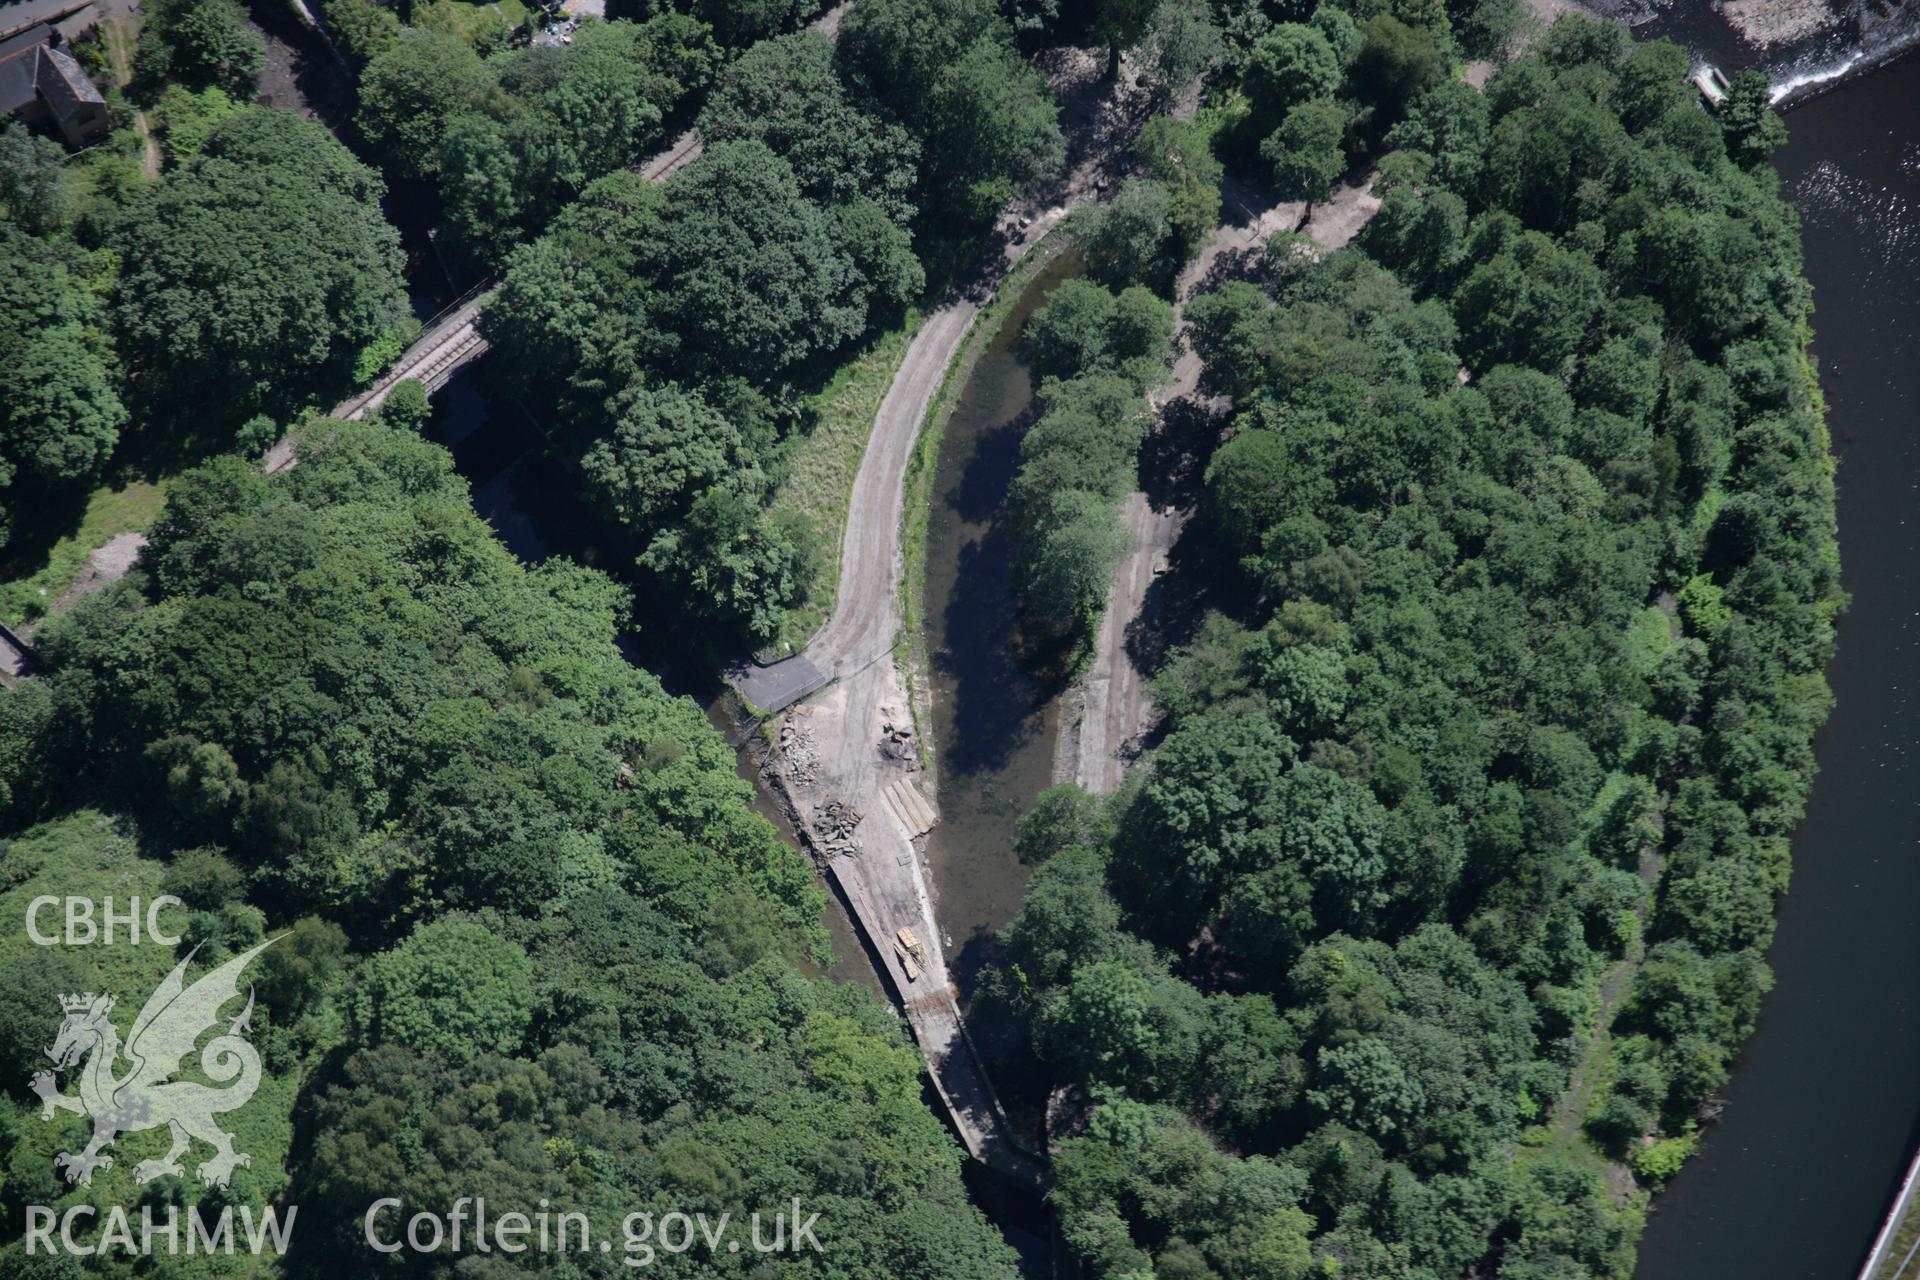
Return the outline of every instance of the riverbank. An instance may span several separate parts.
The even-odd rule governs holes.
[[[939,421],[939,450],[930,465],[922,581],[924,617],[912,640],[922,648],[915,683],[927,693],[927,738],[939,754],[943,824],[929,836],[927,854],[947,952],[964,1008],[969,1008],[978,974],[997,954],[999,932],[1019,909],[1030,870],[1014,854],[1017,822],[1049,783],[1063,674],[1055,653],[1032,646],[1022,631],[1009,492],[1020,464],[1022,444],[1037,415],[1037,381],[1027,363],[1022,338],[1028,322],[1057,287],[1080,274],[1080,260],[1062,236],[1018,286],[1005,289],[996,315],[979,326],[964,378],[955,379],[951,408]],[[998,1073],[1001,1086],[1019,1095],[1032,1074],[1029,1060]],[[975,1027],[992,1060],[1004,1063],[1010,1044],[992,1027]],[[1027,1128],[1040,1132],[1040,1108],[1024,1096]]]
[[[1688,1280],[1706,1274],[1761,1280],[1857,1275],[1920,1139],[1920,1102],[1912,1064],[1920,1058],[1920,935],[1911,922],[1920,887],[1920,729],[1913,698],[1920,674],[1920,530],[1909,518],[1920,472],[1911,405],[1920,392],[1920,299],[1910,287],[1920,270],[1920,173],[1911,158],[1920,127],[1920,60],[1908,58],[1798,107],[1788,117],[1790,141],[1775,160],[1786,191],[1801,216],[1805,274],[1815,289],[1814,347],[1836,460],[1843,586],[1852,597],[1827,674],[1836,709],[1816,740],[1819,773],[1794,844],[1792,881],[1768,956],[1775,982],[1698,1152],[1656,1200],[1640,1247],[1639,1280]]]

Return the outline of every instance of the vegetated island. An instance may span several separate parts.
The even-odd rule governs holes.
[[[1197,528],[1226,570],[1209,615],[1155,679],[1164,737],[1112,801],[1060,785],[1022,822],[1021,855],[1039,866],[982,997],[1015,1015],[1055,1085],[1049,1118],[1063,1236],[1097,1276],[1628,1276],[1646,1195],[1684,1162],[1771,981],[1763,958],[1812,774],[1839,591],[1832,467],[1808,350],[1811,310],[1794,217],[1766,160],[1783,135],[1760,76],[1742,75],[1716,115],[1688,87],[1685,52],[1603,24],[1563,18],[1477,92],[1459,74],[1438,21],[1321,6],[1252,40],[1216,146],[1267,160],[1275,186],[1313,198],[1354,161],[1378,163],[1381,210],[1354,247],[1321,258],[1277,240],[1256,280],[1230,281],[1185,303],[1206,390],[1232,398],[1232,428],[1207,461]],[[1035,320],[1049,349],[1065,323]]]

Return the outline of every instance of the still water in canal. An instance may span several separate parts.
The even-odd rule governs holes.
[[[1018,613],[1012,569],[1013,535],[1005,501],[1019,461],[1019,447],[1033,417],[1035,384],[1019,346],[1020,330],[1054,287],[1078,272],[1077,254],[1055,259],[1028,284],[971,369],[942,433],[928,520],[924,607],[941,824],[929,836],[928,861],[933,873],[936,911],[947,940],[947,954],[964,991],[993,952],[993,936],[1019,909],[1028,873],[1012,854],[1016,822],[1051,779],[1056,701],[1063,681],[1017,644]]]
[[[1802,215],[1807,274],[1816,289],[1816,344],[1839,471],[1841,549],[1850,604],[1830,676],[1838,706],[1817,744],[1820,772],[1795,848],[1795,873],[1770,958],[1778,982],[1699,1154],[1657,1201],[1640,1250],[1639,1280],[1838,1278],[1854,1274],[1920,1133],[1920,793],[1914,689],[1920,682],[1920,264],[1920,56],[1911,56],[1796,105],[1788,117],[1793,140],[1776,160],[1786,193]],[[942,442],[929,528],[925,597],[942,818],[929,848],[940,918],[963,987],[993,955],[992,934],[1017,911],[1027,872],[1011,857],[1013,823],[1050,779],[1057,684],[1017,648],[1005,501],[1034,389],[1015,342],[1021,321],[1072,268],[1058,263],[1035,281],[963,386]],[[490,405],[466,377],[440,396],[436,427],[475,486],[476,505],[524,559],[563,553],[592,564],[606,558],[565,479],[537,458],[537,436]],[[1672,10],[1639,34],[1670,34],[1731,68],[1743,61],[1698,15]],[[860,967],[858,947],[833,911],[842,975]],[[669,686],[700,695],[709,675],[666,670]],[[1002,1057],[994,1073],[1018,1094],[1019,1063]]]

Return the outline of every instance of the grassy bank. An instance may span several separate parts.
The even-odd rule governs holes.
[[[823,569],[807,602],[789,611],[773,650],[782,655],[798,651],[829,618],[838,593],[842,545],[853,483],[881,404],[924,318],[919,308],[910,309],[901,325],[875,336],[864,350],[841,368],[813,398],[814,428],[794,443],[786,475],[773,494],[772,507],[801,513],[820,539]]]
[[[42,617],[82,572],[92,552],[121,533],[147,529],[156,519],[165,503],[166,483],[134,480],[117,489],[105,484],[91,493],[77,529],[55,541],[40,558],[17,568],[18,575],[0,583],[0,619],[15,627]]]

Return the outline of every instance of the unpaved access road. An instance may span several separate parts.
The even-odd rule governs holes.
[[[1129,632],[1158,625],[1150,589],[1187,520],[1186,511],[1153,506],[1144,491],[1128,494],[1122,512],[1129,536],[1130,551],[1116,568],[1096,644],[1095,657],[1068,704],[1056,745],[1056,781],[1072,780],[1095,794],[1110,795],[1118,789],[1128,764],[1139,755],[1142,733],[1150,726],[1151,708],[1140,663],[1128,649]],[[1078,719],[1070,722],[1077,701]]]
[[[1041,1162],[1013,1136],[987,1074],[966,1039],[918,840],[932,823],[935,807],[922,789],[908,690],[892,658],[903,618],[900,599],[903,564],[901,533],[905,479],[919,429],[989,290],[971,289],[949,300],[922,324],[882,402],[852,488],[836,610],[803,653],[768,667],[745,665],[728,676],[752,704],[766,710],[830,684],[780,718],[781,749],[766,763],[767,780],[785,797],[797,828],[836,883],[888,984],[899,995],[936,1087],[972,1156],[1026,1184],[1038,1181]],[[1064,213],[1058,208],[1035,220],[990,269],[995,281]],[[914,969],[892,943],[904,925],[924,944]]]
[[[935,394],[979,310],[979,303],[969,293],[950,300],[927,318],[915,336],[881,404],[852,487],[841,552],[841,575],[835,611],[802,653],[765,667],[746,661],[728,672],[728,679],[754,707],[767,711],[780,709],[827,681],[845,680],[890,656],[900,624],[899,586],[901,562],[900,532],[905,477],[920,427]]]
[[[1191,514],[1190,508],[1154,504],[1143,491],[1129,494],[1122,511],[1130,549],[1115,569],[1092,660],[1078,685],[1066,696],[1054,758],[1054,781],[1073,781],[1097,795],[1116,792],[1155,720],[1144,665],[1159,648],[1151,639],[1161,623],[1156,614],[1160,594],[1151,589]],[[1310,208],[1302,202],[1280,202],[1254,213],[1255,199],[1229,178],[1223,185],[1223,224],[1216,228],[1176,283],[1175,299],[1180,318],[1178,333],[1184,333],[1184,306],[1194,295],[1255,270],[1267,240],[1280,231],[1302,231],[1321,254],[1345,246],[1381,207],[1371,188],[1378,173],[1370,173],[1356,183],[1340,185],[1328,199]],[[1182,401],[1217,419],[1231,411],[1225,399],[1201,399],[1198,389],[1202,361],[1178,336],[1179,348],[1170,384],[1152,396],[1158,411]]]
[[[842,892],[882,974],[898,996],[947,1110],[970,1153],[993,1170],[1030,1186],[1040,1181],[1045,1163],[1012,1129],[962,1023],[919,839],[938,815],[923,788],[910,694],[892,655],[903,624],[901,523],[906,472],[927,412],[981,310],[1015,263],[1077,204],[1101,198],[1143,115],[1133,86],[1102,81],[1097,54],[1056,50],[1049,72],[1066,107],[1069,163],[1061,180],[1027,204],[1018,204],[1002,218],[979,268],[928,317],[910,345],[878,411],[851,493],[835,614],[800,654],[765,668],[746,661],[727,674],[744,699],[766,712],[819,688],[777,719],[776,746],[763,761],[763,776],[785,799],[796,828]],[[910,958],[892,944],[903,926],[921,941],[921,953]]]
[[[910,345],[881,404],[853,483],[841,553],[841,578],[833,615],[799,653],[766,666],[744,658],[726,671],[727,680],[756,710],[776,712],[826,683],[846,679],[889,655],[902,623],[897,590],[901,567],[899,536],[904,477],[922,421],[974,321],[1008,270],[1076,205],[1103,198],[1141,120],[1136,89],[1099,79],[1099,60],[1084,50],[1049,50],[1056,93],[1064,102],[1070,166],[1063,177],[1033,200],[1018,201],[999,219],[980,265],[926,319]],[[843,5],[820,20],[837,26]]]

